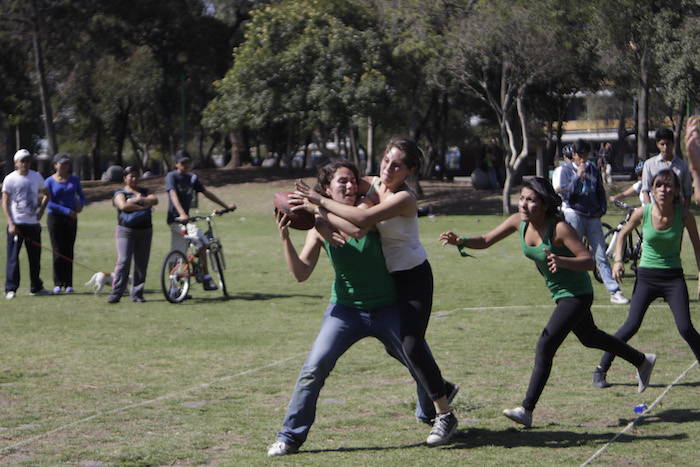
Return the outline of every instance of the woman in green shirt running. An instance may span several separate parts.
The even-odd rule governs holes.
[[[532,422],[532,413],[545,386],[551,370],[554,355],[569,333],[573,332],[583,345],[608,351],[625,359],[638,368],[639,384],[638,391],[642,392],[648,383],[656,356],[641,353],[619,339],[609,335],[596,327],[590,310],[593,299],[593,290],[588,272],[593,268],[594,261],[575,230],[564,221],[557,209],[562,202],[547,179],[535,177],[524,182],[519,198],[519,212],[514,214],[494,229],[483,236],[468,238],[459,236],[452,232],[445,232],[439,236],[443,243],[455,245],[460,248],[485,249],[516,232],[520,233],[522,249],[525,256],[533,260],[552,294],[556,306],[537,343],[535,361],[528,389],[522,406],[504,411],[504,415],[514,421],[529,427]]]
[[[614,335],[626,342],[634,336],[640,327],[648,307],[656,298],[663,297],[669,305],[679,332],[689,345],[696,358],[700,361],[700,336],[692,324],[689,308],[689,296],[680,256],[683,231],[687,230],[695,253],[696,265],[700,270],[700,239],[695,219],[688,209],[680,204],[680,183],[676,174],[670,169],[663,169],[652,180],[652,193],[655,203],[650,203],[643,207],[637,208],[619,234],[617,238],[624,238],[633,229],[641,224],[643,241],[642,252],[627,320]],[[615,356],[605,352],[598,367],[594,370],[593,383],[594,387],[603,388],[611,386],[606,380],[606,374]],[[624,273],[624,265],[622,261],[622,242],[617,242],[616,247],[615,260],[612,273],[615,280],[620,281]],[[700,298],[700,287],[697,294]]]

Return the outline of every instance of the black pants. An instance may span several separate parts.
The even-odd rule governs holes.
[[[47,218],[47,225],[53,251],[57,253],[53,255],[53,274],[54,286],[68,287],[72,287],[73,269],[73,262],[71,261],[74,257],[74,247],[77,231],[77,219],[71,219],[70,217],[52,213],[48,213]]]
[[[689,299],[687,287],[682,269],[666,269],[638,268],[636,279],[627,320],[615,334],[615,336],[626,342],[634,336],[640,327],[648,307],[656,298],[663,297],[668,303],[674,318],[679,333],[688,344],[695,355],[696,359],[700,360],[700,336],[692,324],[689,309]],[[606,372],[611,365],[614,355],[606,353],[599,364]]]
[[[425,334],[432,309],[433,289],[433,274],[428,260],[411,270],[393,272],[392,276],[395,282],[398,293],[400,313],[402,346],[407,357],[417,378],[432,400],[436,400],[445,395],[444,382],[440,370],[433,357],[425,340]]]
[[[597,328],[590,310],[593,299],[592,293],[575,297],[567,297],[557,300],[557,305],[537,342],[536,350],[535,363],[526,395],[522,405],[525,409],[530,410],[534,409],[550,375],[554,355],[571,330],[584,346],[605,350],[621,357],[638,367],[644,362],[645,358],[644,354],[636,350],[618,338],[610,335]]]

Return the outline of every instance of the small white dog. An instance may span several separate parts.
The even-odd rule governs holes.
[[[91,278],[85,285],[92,285],[95,295],[99,295],[106,284],[107,284],[111,287],[113,280],[113,274],[109,272],[96,272]],[[129,275],[128,280],[131,285],[133,280],[131,275]]]

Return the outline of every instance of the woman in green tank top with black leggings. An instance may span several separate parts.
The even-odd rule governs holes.
[[[636,334],[650,305],[656,298],[663,297],[667,302],[671,310],[679,332],[689,345],[696,358],[700,361],[700,336],[691,322],[689,306],[689,296],[680,256],[683,231],[687,229],[695,254],[696,264],[700,270],[700,239],[695,219],[691,213],[681,205],[679,200],[680,184],[677,176],[671,169],[664,169],[655,176],[652,182],[652,193],[655,202],[635,210],[626,226],[618,233],[618,238],[626,238],[627,233],[641,224],[643,240],[642,252],[627,320],[614,335],[626,342]],[[611,386],[605,379],[615,355],[605,352],[598,367],[594,370],[593,383],[594,387],[603,388]],[[617,242],[612,277],[619,281],[625,272],[622,259],[622,242]]]
[[[594,261],[575,230],[563,221],[557,209],[562,202],[547,179],[535,177],[524,182],[519,201],[519,213],[514,214],[494,229],[483,236],[468,238],[459,236],[452,232],[444,232],[440,237],[444,244],[453,244],[460,248],[485,249],[515,232],[520,232],[523,254],[535,262],[556,302],[556,306],[537,343],[535,362],[526,396],[521,407],[504,410],[504,416],[528,427],[532,424],[532,413],[545,386],[551,370],[554,355],[570,331],[586,346],[605,350],[621,357],[637,367],[639,379],[638,391],[642,392],[648,383],[656,356],[641,353],[622,341],[597,328],[590,310],[593,299],[593,290],[588,272],[593,268]]]

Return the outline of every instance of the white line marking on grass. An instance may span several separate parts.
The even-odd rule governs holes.
[[[17,448],[53,434],[73,427],[84,423],[99,417],[113,414],[152,404],[212,386],[212,385],[230,380],[272,367],[277,366],[307,354],[308,352],[302,354],[298,354],[279,361],[231,375],[206,383],[169,394],[164,395],[150,400],[125,406],[120,408],[98,413],[80,420],[75,421],[44,433],[14,444],[10,446],[0,449],[0,457],[9,454]]]
[[[636,419],[631,422],[621,431],[616,435],[605,445],[600,449],[590,458],[582,464],[582,467],[586,466],[596,459],[614,442],[623,434],[628,431],[640,420],[652,410],[665,396],[670,390],[674,386],[699,362],[696,359],[682,374],[677,377],[651,405],[641,414]]]
[[[451,310],[439,311],[432,313],[438,317],[442,317],[461,311],[503,311],[527,309],[540,308],[553,309],[557,304],[545,304],[534,305],[520,305],[498,306],[467,307],[464,307]],[[606,309],[616,307],[616,305],[593,305],[592,308]],[[664,305],[652,305],[648,308],[659,308],[668,309],[668,305],[664,304]]]

